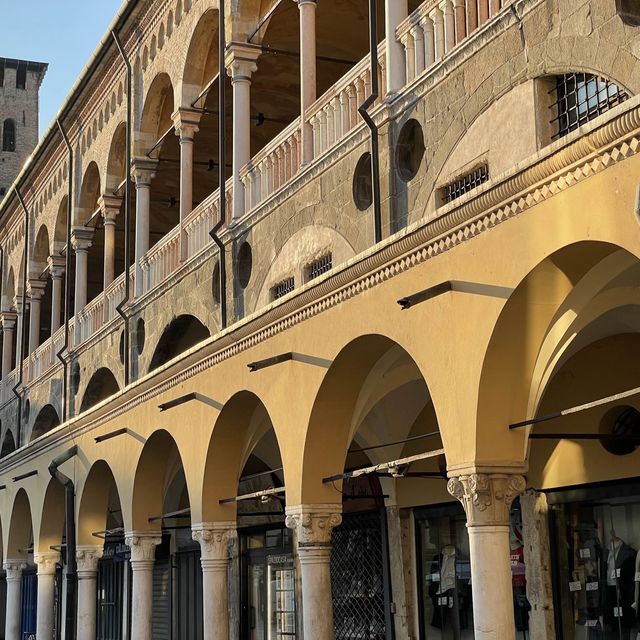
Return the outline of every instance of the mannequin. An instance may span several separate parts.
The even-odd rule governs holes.
[[[606,576],[605,619],[612,629],[621,628],[623,632],[623,640],[628,639],[636,616],[633,606],[635,602],[635,574],[637,559],[637,552],[616,535],[612,529],[606,565],[607,572]],[[615,616],[615,608],[621,608],[621,615]]]
[[[635,616],[640,620],[640,551],[636,554],[635,573],[635,589],[634,602],[632,606],[635,612]]]

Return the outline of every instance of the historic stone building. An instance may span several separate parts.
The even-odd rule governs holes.
[[[639,634],[640,576],[640,13],[636,1],[613,0],[228,0],[223,13],[214,0],[129,0],[118,14],[52,125],[0,205],[2,343],[0,525],[4,572],[0,593],[6,640],[23,638],[260,640],[633,639]]]
[[[47,65],[42,63],[4,58],[0,58],[0,201],[4,195],[38,142],[39,90],[47,70]]]

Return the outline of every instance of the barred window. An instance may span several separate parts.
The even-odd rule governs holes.
[[[551,122],[555,125],[556,131],[554,139],[562,137],[628,99],[628,94],[617,85],[605,79],[587,73],[574,73],[557,76],[556,85],[551,91],[555,96],[555,100],[551,107],[554,116]]]
[[[307,279],[308,281],[314,279],[331,270],[332,266],[332,254],[329,253],[314,261],[309,264],[306,269]]]
[[[274,301],[281,298],[294,290],[295,286],[295,282],[293,277],[284,280],[275,285],[272,289],[272,297]]]
[[[489,180],[489,168],[487,163],[476,168],[472,171],[462,176],[445,186],[443,190],[443,196],[445,204],[451,202],[484,183]]]

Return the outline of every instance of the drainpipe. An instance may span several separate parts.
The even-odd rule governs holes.
[[[382,240],[382,226],[380,186],[380,169],[379,150],[378,127],[367,111],[375,102],[379,95],[378,68],[377,25],[377,0],[369,0],[369,28],[370,54],[371,94],[358,109],[361,116],[371,131],[371,160],[374,216],[374,239],[376,244]]]
[[[62,421],[62,423],[66,422],[68,414],[68,361],[66,357],[69,345],[70,294],[71,247],[71,232],[73,197],[73,151],[61,121],[58,119],[57,124],[68,151],[68,172],[69,178],[68,201],[66,223],[65,279],[64,322],[64,343],[61,349],[55,355],[63,365]]]
[[[21,194],[18,186],[16,186],[15,191],[25,215],[25,228],[24,230],[25,242],[23,253],[22,305],[22,314],[21,329],[19,339],[20,343],[17,351],[18,359],[18,380],[12,391],[18,400],[17,413],[17,421],[16,448],[21,448],[22,424],[22,392],[17,390],[21,388],[23,381],[23,365],[24,357],[23,350],[24,346],[25,324],[26,298],[26,293],[28,262],[29,230],[29,214]]]
[[[74,640],[76,636],[76,612],[77,604],[76,581],[77,568],[76,561],[75,499],[75,489],[73,480],[60,471],[58,468],[78,454],[77,446],[73,445],[70,449],[56,457],[50,464],[48,468],[50,475],[64,487],[65,497],[65,527],[66,549],[66,596],[65,639]]]
[[[219,88],[218,125],[219,147],[218,169],[219,181],[219,220],[211,230],[209,234],[219,249],[220,300],[221,329],[225,329],[227,325],[226,265],[225,260],[225,247],[217,234],[226,221],[226,181],[225,170],[226,158],[225,145],[226,141],[225,120],[226,116],[225,97],[225,55],[226,45],[225,22],[225,7],[223,2],[219,14],[219,37],[218,41],[219,67],[223,70],[219,75]]]
[[[126,140],[126,156],[125,165],[126,169],[125,184],[125,207],[124,214],[125,240],[124,245],[125,277],[125,291],[123,300],[117,305],[116,310],[123,320],[124,324],[124,387],[130,383],[130,327],[129,318],[124,309],[130,299],[130,280],[129,276],[130,268],[130,200],[131,180],[130,176],[131,164],[132,118],[132,71],[129,59],[121,43],[118,33],[113,29],[112,35],[121,57],[126,67],[127,101]]]

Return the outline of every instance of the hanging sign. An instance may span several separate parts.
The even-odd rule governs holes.
[[[581,590],[582,589],[582,585],[580,581],[574,581],[569,583],[569,588],[570,592],[576,592]]]
[[[586,585],[586,591],[596,591],[600,588],[598,582],[593,581],[591,582],[587,582]]]

